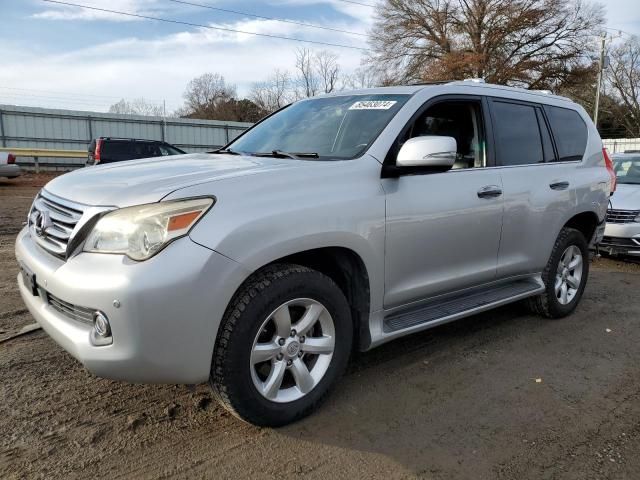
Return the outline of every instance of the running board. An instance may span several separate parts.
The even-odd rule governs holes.
[[[543,292],[545,287],[533,278],[527,278],[476,289],[455,294],[444,299],[433,301],[402,313],[395,313],[385,318],[383,322],[383,333],[390,333],[418,326],[427,327],[426,323],[436,325],[467,316]]]

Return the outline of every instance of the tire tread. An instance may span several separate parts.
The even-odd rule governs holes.
[[[582,236],[581,232],[572,228],[564,227],[560,232],[555,242],[547,263],[542,273],[542,281],[547,288],[553,280],[552,276],[554,275],[556,267],[555,263],[556,255],[560,249],[566,248],[565,242],[571,235],[576,234]],[[549,303],[549,293],[546,289],[542,294],[527,299],[526,304],[529,310],[536,314],[546,318],[558,318],[558,315],[553,312]],[[588,261],[587,257],[584,261]]]
[[[304,266],[293,264],[275,264],[266,267],[256,272],[241,286],[232,299],[223,317],[214,350],[211,372],[209,383],[217,400],[231,413],[239,419],[259,425],[277,426],[277,425],[265,422],[263,418],[258,418],[255,413],[245,408],[239,403],[235,401],[229,391],[229,384],[232,379],[227,378],[227,371],[226,364],[229,357],[229,342],[233,331],[240,320],[243,312],[256,297],[260,295],[273,283],[293,275],[312,274],[321,276],[324,280],[329,282],[339,290],[334,281],[328,276]],[[305,416],[317,407],[329,392],[328,388],[317,400],[296,415],[294,421]]]

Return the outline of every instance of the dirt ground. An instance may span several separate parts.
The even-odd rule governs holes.
[[[298,478],[327,478],[526,479],[640,478],[640,265],[605,259],[595,260],[585,295],[575,315],[554,322],[530,315],[517,304],[397,341],[353,358],[348,372],[323,407],[308,419],[282,429],[259,429],[238,421],[215,403],[206,385],[198,385],[193,393],[184,386],[124,384],[93,377],[40,330],[5,342],[1,341],[33,320],[23,307],[14,281],[18,272],[13,253],[13,242],[35,193],[48,177],[28,176],[0,184],[0,478]]]

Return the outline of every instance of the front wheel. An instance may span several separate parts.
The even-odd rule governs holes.
[[[284,264],[267,267],[253,275],[234,297],[224,316],[214,354],[210,382],[221,403],[235,415],[248,422],[263,426],[281,426],[304,417],[316,408],[346,367],[352,345],[352,324],[348,304],[342,292],[332,279],[319,272],[297,265]]]
[[[560,233],[554,245],[551,255],[542,275],[546,288],[544,293],[528,300],[529,306],[534,312],[550,318],[561,318],[573,312],[577,306],[585,288],[589,271],[589,261],[588,246],[583,234],[578,230],[564,227]]]

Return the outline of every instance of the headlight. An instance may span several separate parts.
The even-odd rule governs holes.
[[[634,221],[636,222],[640,222],[640,213],[639,215],[635,217]]]
[[[206,212],[215,201],[211,198],[198,198],[189,200],[169,201],[124,208],[113,211],[103,216],[94,227],[84,244],[84,251],[88,252],[124,254],[134,260],[143,260],[148,259],[172,241],[187,234],[193,226]]]

